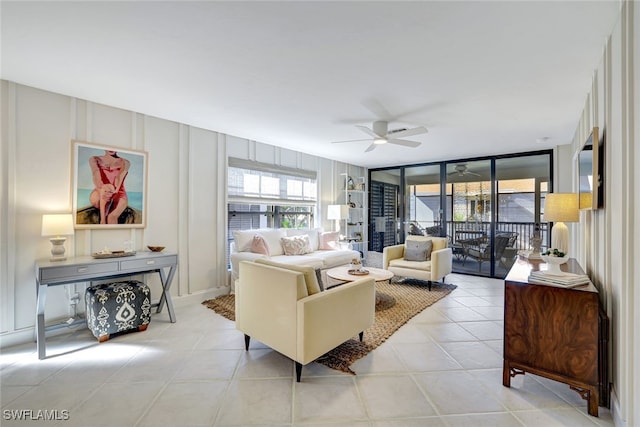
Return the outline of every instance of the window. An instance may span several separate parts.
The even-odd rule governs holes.
[[[230,158],[228,170],[228,242],[232,242],[234,230],[266,228],[312,228],[314,224],[314,217],[317,201],[317,195],[316,172],[270,165],[238,159]]]

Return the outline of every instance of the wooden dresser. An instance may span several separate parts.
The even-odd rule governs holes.
[[[539,269],[545,262],[518,258],[505,279],[504,324],[504,352],[503,385],[510,388],[510,378],[527,372],[565,383],[588,401],[588,414],[598,417],[599,393],[608,393],[608,382],[603,380],[606,376],[606,364],[608,324],[605,312],[601,310],[598,292],[592,283],[574,288],[565,288],[527,283],[530,271]],[[576,259],[571,259],[560,268],[571,273],[584,274]]]

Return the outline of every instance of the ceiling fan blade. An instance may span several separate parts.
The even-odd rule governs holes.
[[[376,117],[380,120],[391,121],[394,119],[394,116],[384,107],[380,101],[375,98],[370,98],[365,100],[360,103]]]
[[[481,174],[469,171],[466,171],[465,174],[470,175],[481,176]]]
[[[393,144],[410,147],[415,148],[421,145],[423,143],[416,141],[405,140],[399,139],[390,139],[389,138],[388,143]]]
[[[342,143],[359,142],[365,141],[369,141],[372,139],[368,138],[366,139],[362,139],[348,140],[336,141],[330,142],[333,144]]]
[[[369,128],[365,126],[360,125],[356,125],[357,129],[358,128],[369,135],[375,138],[382,136],[377,134],[374,131]]]
[[[365,151],[365,152],[369,152],[374,150],[376,148],[376,144],[371,144]]]
[[[414,128],[396,132],[393,132],[387,136],[389,136],[395,138],[403,138],[409,136],[417,135],[426,133],[429,131],[424,127],[422,126]]]

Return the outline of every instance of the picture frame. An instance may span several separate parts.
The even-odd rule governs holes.
[[[75,140],[72,140],[72,189],[74,225],[76,229],[142,228],[146,228],[146,218],[148,155],[146,151],[135,150]]]

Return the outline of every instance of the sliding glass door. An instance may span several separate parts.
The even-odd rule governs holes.
[[[543,250],[548,240],[547,224],[540,219],[545,197],[552,183],[552,151],[541,152],[442,162],[385,169],[370,170],[370,201],[369,224],[372,238],[369,250],[381,252],[384,247],[404,242],[408,234],[427,234],[447,237],[454,255],[453,272],[503,278],[511,267],[519,251],[530,249],[532,236],[541,240]]]

